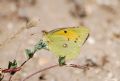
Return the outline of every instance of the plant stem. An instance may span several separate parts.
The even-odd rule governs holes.
[[[27,76],[26,78],[23,79],[22,81],[26,81],[26,80],[39,73],[48,70],[55,67],[60,66],[59,64],[57,64],[47,67],[35,72],[35,73],[33,73]],[[76,65],[76,64],[66,64],[66,65],[62,65],[67,67],[73,67],[73,68],[84,69],[86,68],[86,65],[81,66],[81,65]],[[61,67],[62,67],[62,66]]]
[[[27,63],[30,59],[29,57],[27,60],[23,62],[20,66],[21,67]]]
[[[54,64],[56,65],[53,65],[49,67],[45,68],[35,72],[36,73],[33,73],[28,76],[24,79],[21,81],[25,81],[31,77],[39,73],[47,70],[55,67],[59,66],[59,64]]]

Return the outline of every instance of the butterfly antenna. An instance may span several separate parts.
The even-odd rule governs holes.
[[[48,33],[48,32],[44,30],[42,31],[43,35],[49,34]]]

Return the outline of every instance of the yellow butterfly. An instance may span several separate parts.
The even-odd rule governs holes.
[[[77,27],[74,27],[60,28],[54,30],[48,31],[50,32],[43,31],[44,35],[43,36],[43,41],[47,44],[47,48],[57,56],[60,57],[65,57],[65,60],[70,60],[75,58],[79,55],[81,46],[84,44],[87,39],[89,35],[89,29],[85,27],[81,26]]]

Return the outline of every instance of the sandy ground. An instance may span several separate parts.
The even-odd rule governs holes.
[[[119,78],[120,72],[120,13],[120,1],[118,0],[63,0],[32,0],[24,0],[0,0],[0,68],[7,68],[8,64],[8,62],[14,60],[12,59],[17,59],[19,65],[20,64],[26,59],[25,53],[25,49],[28,48],[32,48],[39,39],[42,39],[42,30],[46,30],[48,31],[57,28],[65,27],[74,26],[84,25],[90,29],[90,36],[89,38],[83,47],[82,46],[81,52],[79,57],[72,61],[72,63],[83,64],[86,62],[86,59],[90,59],[94,61],[96,63],[102,67],[100,68],[91,68],[85,73],[81,69],[66,67],[56,67],[38,74],[34,76],[27,80],[28,81],[120,81],[120,76]],[[20,72],[19,72],[13,77],[13,81],[19,81],[27,76],[32,73],[36,71],[49,66],[57,62],[57,58],[49,51],[45,50],[39,50],[35,55],[23,68]],[[28,28],[24,28],[26,27],[26,22],[28,19],[32,21],[35,25],[35,27]],[[5,75],[4,81],[9,80],[7,79],[8,75]],[[105,59],[109,60],[108,61],[107,63]]]

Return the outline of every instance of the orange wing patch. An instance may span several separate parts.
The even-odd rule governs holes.
[[[73,31],[69,30],[62,30],[58,32],[55,32],[56,35],[62,35],[70,40],[74,40],[72,41],[76,40],[76,38],[80,37],[77,35],[78,34]]]

